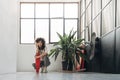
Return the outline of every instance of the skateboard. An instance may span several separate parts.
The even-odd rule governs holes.
[[[85,65],[84,67],[85,62],[83,58],[80,58],[80,63],[81,64],[77,63],[76,68],[77,71],[85,71]],[[82,54],[85,54],[85,52],[86,51],[82,50]]]

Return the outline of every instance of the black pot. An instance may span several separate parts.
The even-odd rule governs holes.
[[[68,64],[67,61],[62,61],[62,70],[67,70],[67,68]]]
[[[69,61],[68,67],[68,71],[73,71],[73,65],[72,61]]]
[[[73,65],[72,61],[69,61],[69,64],[68,61],[62,61],[62,70],[66,70],[71,71],[73,70]]]

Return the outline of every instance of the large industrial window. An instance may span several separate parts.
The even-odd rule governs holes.
[[[101,37],[115,29],[115,27],[116,27],[120,26],[120,9],[118,8],[119,6],[120,0],[80,0],[80,34],[81,38],[85,38],[86,41],[90,41],[91,39],[91,35],[94,31],[95,32],[97,37]]]
[[[77,31],[78,23],[78,3],[21,3],[20,18],[20,25],[21,23],[20,27],[21,31],[20,29],[20,43],[34,43],[34,40],[38,37],[43,37],[46,41],[46,43],[50,43],[57,42],[59,39],[56,33],[57,32],[61,34],[61,35],[68,34],[71,29],[74,29],[72,30]],[[77,35],[76,36],[77,38]]]
[[[120,0],[117,0],[117,27],[119,27],[120,25],[120,8],[119,10],[120,5],[118,4],[120,4]]]
[[[115,20],[114,16],[115,12],[114,14],[114,2],[112,0],[109,4],[109,6],[108,4],[102,12],[102,34],[108,33],[109,32],[113,30],[114,28],[114,23],[115,25],[114,20],[115,22],[114,18]]]

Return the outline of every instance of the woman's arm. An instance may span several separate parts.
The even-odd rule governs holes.
[[[41,58],[47,55],[48,54],[47,51],[48,53],[47,48],[44,48],[46,49],[41,52],[43,53],[39,55],[41,56],[37,56],[34,58]],[[39,49],[37,49],[36,52],[39,52]]]
[[[39,58],[43,57],[47,55],[47,53],[42,53],[41,55],[37,56],[35,56],[35,58]]]
[[[41,57],[42,57],[46,56],[48,53],[47,47],[46,46],[41,55]]]

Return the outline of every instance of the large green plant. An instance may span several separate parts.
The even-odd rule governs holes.
[[[62,60],[65,61],[67,60],[68,62],[71,61],[72,61],[74,65],[74,59],[75,61],[74,57],[76,56],[80,56],[84,58],[86,61],[87,59],[85,55],[81,53],[78,55],[76,55],[76,52],[77,46],[78,48],[84,39],[76,39],[75,35],[76,33],[76,31],[71,30],[69,34],[67,35],[68,34],[63,35],[63,36],[58,33],[56,34],[58,35],[60,40],[56,43],[54,45],[54,49],[51,49],[50,52],[49,56],[52,56],[53,57],[54,55],[55,59],[56,60],[59,54],[62,54]],[[79,63],[79,61],[80,59],[77,57],[76,58]]]

